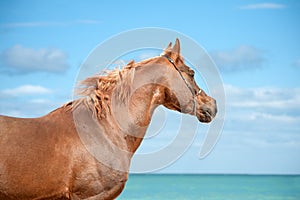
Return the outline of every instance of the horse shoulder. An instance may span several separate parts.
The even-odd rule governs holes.
[[[120,194],[123,189],[128,177],[128,171],[120,171],[115,169],[104,162],[101,162],[101,158],[97,157],[98,154],[93,154],[89,148],[89,142],[88,138],[84,138],[83,135],[90,135],[92,138],[97,137],[98,143],[96,151],[102,155],[110,156],[105,153],[107,150],[114,147],[109,147],[107,139],[102,134],[107,131],[103,124],[98,123],[98,121],[93,118],[91,113],[83,108],[77,110],[77,114],[76,122],[82,125],[77,127],[81,135],[80,144],[78,144],[77,149],[76,155],[74,158],[74,164],[72,170],[72,179],[71,183],[72,187],[71,189],[72,193],[71,196],[75,199],[79,198],[82,199],[88,198],[103,199],[113,199]],[[120,162],[118,157],[112,157],[110,161],[116,162]]]

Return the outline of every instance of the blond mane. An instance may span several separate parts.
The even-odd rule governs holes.
[[[134,61],[130,61],[128,64],[121,69],[116,69],[109,71],[105,71],[103,75],[94,76],[87,78],[79,83],[74,93],[80,97],[75,100],[64,105],[68,110],[74,109],[83,104],[92,110],[93,114],[99,118],[105,118],[106,114],[110,112],[110,102],[112,94],[116,95],[117,100],[121,102],[125,102],[129,97],[131,91],[131,87],[134,75],[136,64]]]
[[[92,111],[94,115],[100,119],[105,118],[108,113],[110,113],[110,106],[112,95],[115,97],[118,102],[122,103],[126,102],[129,98],[131,93],[131,89],[135,71],[136,68],[146,64],[157,57],[153,57],[142,61],[137,63],[134,62],[134,60],[131,61],[125,66],[121,69],[116,69],[109,71],[104,71],[104,75],[97,75],[87,78],[79,83],[75,90],[75,94],[80,97],[75,100],[64,105],[67,110],[72,110],[76,109],[80,105],[85,105]]]

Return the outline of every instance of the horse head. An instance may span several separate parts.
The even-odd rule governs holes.
[[[174,75],[170,75],[168,81],[168,86],[165,92],[165,101],[163,105],[168,108],[174,110],[184,113],[186,113],[197,116],[199,121],[209,123],[216,115],[217,111],[217,107],[215,99],[207,95],[195,82],[194,77],[195,72],[189,67],[184,63],[184,59],[180,54],[180,43],[178,39],[173,47],[171,42],[161,55],[162,59],[159,59],[170,68],[170,72]]]

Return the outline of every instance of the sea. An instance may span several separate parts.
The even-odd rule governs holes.
[[[131,174],[123,191],[117,200],[191,200],[255,200],[300,200],[300,175],[219,175],[181,174]]]

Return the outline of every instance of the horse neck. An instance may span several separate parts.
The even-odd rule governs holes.
[[[164,86],[163,88],[165,78],[163,77],[165,74],[164,67],[157,67],[150,64],[136,69],[132,85],[131,91],[129,97],[126,102],[114,104],[112,105],[112,109],[115,116],[115,121],[121,129],[125,137],[129,151],[133,153],[136,151],[142,141],[148,127],[150,123],[152,115],[156,107],[163,104],[164,98]]]

